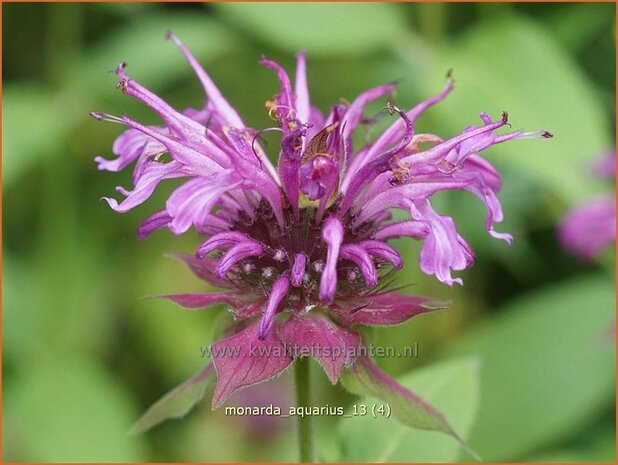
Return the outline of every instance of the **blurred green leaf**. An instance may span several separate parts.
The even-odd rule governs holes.
[[[63,139],[63,134],[67,127],[67,120],[58,113],[58,102],[55,96],[51,93],[44,91],[42,87],[34,84],[4,85],[3,91],[2,148],[2,179],[4,188],[10,185],[13,180],[28,170],[37,160],[55,150]]]
[[[416,394],[406,389],[386,374],[368,357],[359,357],[351,367],[342,370],[340,381],[343,387],[351,393],[362,396],[366,396],[383,401],[389,406],[388,410],[396,420],[409,427],[442,432],[460,440],[460,438],[449,423],[445,415]]]
[[[125,61],[130,65],[129,72],[150,88],[167,83],[172,79],[193,73],[182,54],[172,42],[165,40],[166,31],[172,31],[184,42],[198,60],[209,61],[219,58],[225,53],[233,49],[236,43],[233,35],[222,25],[203,15],[193,15],[185,13],[164,14],[139,15],[139,20],[117,30],[102,39],[100,44],[92,48],[76,74],[71,77],[71,83],[95,91],[100,95],[105,88],[112,89],[116,82],[116,77],[108,72],[114,70],[119,61]]]
[[[207,387],[215,380],[214,367],[210,364],[194,376],[169,392],[149,408],[131,428],[131,433],[140,433],[145,431],[168,419],[184,417],[204,395]]]
[[[405,31],[404,17],[398,6],[385,3],[302,3],[221,3],[214,5],[230,22],[240,27],[272,47],[290,53],[306,50],[313,56],[337,56],[366,55],[376,51],[383,50],[394,43]]]
[[[152,8],[151,4],[139,2],[102,2],[98,7],[103,11],[108,11],[116,14],[120,16],[134,15],[142,13]]]
[[[342,419],[340,425],[340,435],[342,440],[343,454],[339,461],[350,462],[360,461],[367,462],[447,462],[454,461],[462,449],[458,442],[444,435],[429,431],[416,430],[400,424],[389,418],[381,417],[374,418],[370,415]],[[414,371],[398,380],[402,384],[442,411],[459,434],[465,440],[471,430],[480,400],[479,367],[478,359],[473,358],[460,358],[446,361]],[[372,405],[374,401],[364,398],[357,404]]]
[[[604,277],[579,278],[524,297],[498,310],[500,314],[477,331],[473,331],[448,351],[452,354],[470,353],[480,356],[484,363],[481,376],[483,399],[478,418],[470,438],[470,444],[484,459],[493,461],[514,460],[526,453],[575,431],[611,403],[615,393],[614,381],[615,377],[614,343],[610,335],[615,309],[615,288],[612,281]]]
[[[5,394],[5,424],[11,435],[11,442],[18,446],[23,456],[2,458],[11,461],[42,462],[85,462],[90,461],[119,462],[135,462],[144,460],[144,446],[141,438],[127,435],[134,409],[125,390],[91,361],[74,356],[61,359],[43,358],[32,364],[15,379],[10,391]]]
[[[582,444],[568,445],[563,448],[554,448],[551,450],[534,454],[525,458],[525,462],[546,463],[569,462],[591,463],[606,462],[615,463],[616,451],[616,438],[615,429],[611,429],[603,431],[593,430],[594,436],[591,441],[582,446]]]
[[[471,124],[481,124],[478,113],[485,111],[497,118],[502,110],[508,110],[514,130],[522,129],[526,130],[547,129],[554,133],[555,138],[548,140],[528,140],[508,142],[487,152],[491,161],[503,167],[511,166],[529,173],[539,182],[553,190],[566,200],[571,202],[586,197],[597,188],[598,182],[584,174],[587,162],[600,152],[609,149],[611,142],[608,121],[591,84],[573,61],[548,33],[535,23],[511,14],[507,19],[498,20],[472,29],[458,41],[444,48],[426,48],[418,53],[402,45],[399,51],[415,69],[417,75],[403,86],[420,86],[428,96],[435,93],[446,70],[453,68],[457,88],[445,101],[430,112],[452,135]]]
[[[438,409],[421,397],[399,384],[379,369],[373,362],[366,358],[359,358],[352,367],[342,371],[341,383],[350,392],[358,395],[371,397],[385,402],[389,418],[390,415],[404,426],[428,431],[441,432],[446,434],[457,440],[462,446],[467,447],[463,439],[453,428],[446,416]],[[368,411],[375,415],[373,408],[368,406]],[[380,455],[386,453],[381,450]],[[385,450],[390,451],[390,446]]]
[[[36,291],[36,284],[29,278],[28,267],[23,263],[15,260],[6,251],[2,259],[3,276],[2,317],[3,357],[14,359],[25,358],[42,350],[45,344],[41,341],[44,331],[36,314],[37,308],[42,308],[41,301]]]
[[[198,311],[189,311],[172,302],[161,299],[144,299],[143,296],[176,292],[194,292],[207,290],[204,282],[198,279],[182,264],[177,261],[163,255],[153,256],[153,251],[144,249],[139,251],[139,259],[136,263],[135,273],[138,277],[134,287],[136,292],[129,304],[134,310],[130,314],[134,324],[140,331],[135,337],[145,349],[155,365],[159,367],[166,382],[177,384],[207,362],[200,351],[202,347],[208,347],[213,341],[213,326],[216,319],[223,313],[230,313],[221,305],[214,306]],[[147,269],[140,269],[140,263],[150,262]]]
[[[95,199],[112,192],[114,183],[129,187],[130,171],[99,177],[91,157],[110,155],[111,143],[122,127],[94,122],[87,114],[90,110],[129,114],[147,122],[158,118],[149,109],[115,89],[114,67],[119,60],[128,61],[130,74],[179,108],[198,105],[204,94],[185,59],[164,36],[168,28],[180,36],[251,126],[261,128],[272,125],[262,103],[278,89],[275,76],[255,64],[262,51],[294,71],[293,51],[309,48],[309,77],[312,99],[324,112],[341,97],[351,100],[366,88],[402,78],[397,103],[409,105],[440,88],[445,70],[454,66],[457,91],[419,121],[419,130],[450,136],[477,119],[478,112],[509,110],[514,129],[544,127],[557,133],[552,141],[520,141],[496,147],[486,154],[505,169],[502,199],[507,217],[503,229],[518,236],[513,249],[488,239],[482,226],[483,206],[472,195],[435,205],[440,212],[456,211],[463,234],[489,262],[470,272],[464,288],[449,289],[418,271],[418,242],[401,240],[397,247],[409,260],[399,280],[418,284],[409,291],[453,300],[452,309],[408,325],[377,330],[373,336],[397,348],[417,339],[425,356],[417,360],[383,359],[382,365],[388,373],[401,374],[425,360],[471,321],[487,319],[486,305],[506,292],[537,288],[562,276],[599,269],[569,266],[550,245],[552,224],[568,204],[606,185],[586,177],[585,162],[612,140],[605,120],[614,116],[615,5],[497,5],[482,9],[446,5],[430,6],[370,4],[223,5],[97,4],[88,5],[5,4],[4,144],[5,240],[3,314],[4,379],[3,458],[7,461],[67,460],[248,461],[285,461],[295,457],[294,429],[290,420],[265,440],[245,418],[232,418],[203,404],[184,420],[169,422],[141,437],[124,435],[148,403],[207,363],[198,350],[213,340],[213,329],[227,316],[221,307],[197,313],[181,311],[171,303],[139,300],[145,294],[205,290],[182,267],[160,257],[165,251],[192,251],[198,238],[191,234],[179,238],[163,231],[141,244],[134,237],[134,226],[165,200],[169,185],[136,213],[119,217]],[[481,330],[453,350],[485,354],[491,367],[481,376],[489,397],[473,442],[489,444],[489,454],[526,460],[614,460],[613,356],[605,351],[605,324],[600,318],[593,280],[578,284],[570,294],[526,308],[532,298],[495,311],[525,313],[528,323],[515,321],[514,335],[497,318],[497,335]],[[452,459],[460,448],[444,435],[402,428],[394,421],[383,426],[411,437],[394,452],[429,461],[429,452]],[[316,399],[334,406],[349,401],[348,394],[315,377]],[[452,407],[428,395],[465,438],[466,428],[457,423],[458,412],[473,407],[449,397]],[[318,417],[315,428],[324,458],[324,439],[337,440],[335,417]],[[514,284],[491,264],[503,256],[517,265]],[[367,435],[382,419],[357,428],[361,450],[374,440]],[[274,155],[280,136],[269,132],[270,150]],[[532,313],[552,312],[553,317],[539,323]],[[375,115],[384,102],[376,102],[365,114]],[[424,39],[414,35],[410,21],[415,20]],[[384,120],[367,130],[372,134],[390,121]],[[522,237],[530,237],[529,251],[522,250]],[[444,10],[443,23],[435,15],[435,9]],[[615,262],[608,254],[607,267],[613,271]],[[507,18],[521,12],[531,19]],[[588,442],[598,435],[603,444]],[[415,382],[409,386],[426,395]]]
[[[130,71],[148,87],[155,88],[184,75],[191,75],[192,71],[183,56],[171,42],[166,42],[164,38],[167,30],[175,30],[199,60],[213,60],[219,58],[233,47],[234,40],[224,27],[204,17],[185,14],[139,16],[141,20],[111,33],[79,60],[77,68],[66,71],[65,86],[53,92],[32,84],[4,86],[3,115],[3,183],[6,188],[15,179],[43,157],[56,155],[61,144],[66,144],[69,131],[77,124],[87,119],[100,97],[115,95],[116,78],[112,73],[119,61],[127,61],[131,66]],[[195,101],[200,102],[203,97],[197,96]]]
[[[579,50],[584,47],[604,28],[610,28],[613,24],[615,20],[615,7],[610,4],[596,3],[577,3],[569,4],[568,7],[557,11],[551,18],[549,24],[557,37],[565,46],[575,50]]]

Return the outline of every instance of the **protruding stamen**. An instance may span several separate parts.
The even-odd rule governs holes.
[[[502,111],[501,116],[501,120],[504,125],[510,125],[508,122],[509,116],[507,111]],[[490,123],[487,124],[491,124],[491,121]]]
[[[523,132],[516,138],[523,139],[532,139],[553,138],[553,133],[552,133],[548,131],[544,130],[539,130],[535,131]]]
[[[113,115],[100,112],[92,111],[94,112],[90,112],[90,116],[99,121],[103,121],[115,123],[119,124],[127,126],[126,125],[128,124],[120,117],[118,117]]]
[[[453,85],[455,81],[453,76],[454,72],[454,70],[455,69],[451,68],[447,70],[446,75],[446,80],[448,84],[452,86]]]
[[[258,131],[255,133],[251,143],[251,148],[255,156],[259,162],[260,163],[260,167],[262,167],[262,158],[256,149],[255,142],[260,138],[263,133],[273,131],[282,132],[281,128],[277,128],[273,127],[274,128],[268,128]],[[265,146],[268,147],[268,145]]]

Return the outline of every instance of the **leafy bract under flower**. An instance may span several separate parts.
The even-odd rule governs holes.
[[[135,162],[131,189],[117,188],[124,199],[105,198],[111,207],[122,214],[145,202],[163,180],[183,178],[184,182],[170,195],[163,209],[149,216],[137,230],[141,239],[164,227],[179,235],[192,228],[205,237],[193,256],[179,256],[196,274],[210,284],[226,290],[213,293],[162,296],[193,310],[220,302],[229,306],[238,322],[229,337],[213,344],[213,364],[218,378],[212,405],[216,407],[237,390],[281,374],[297,356],[314,356],[323,367],[331,382],[336,383],[343,368],[354,367],[362,340],[354,325],[392,325],[437,308],[427,298],[399,295],[388,291],[391,273],[404,265],[399,252],[387,243],[391,238],[406,237],[421,241],[420,269],[449,285],[463,282],[450,273],[468,268],[474,260],[472,249],[458,233],[454,220],[435,211],[430,197],[444,190],[467,190],[486,205],[485,227],[491,236],[510,242],[511,236],[493,229],[504,217],[496,195],[501,185],[499,173],[479,154],[492,146],[515,139],[552,137],[547,131],[499,133],[509,123],[506,112],[495,119],[482,112],[479,126],[471,126],[451,137],[415,133],[416,121],[426,109],[444,100],[454,88],[451,77],[437,94],[404,112],[385,98],[396,88],[392,83],[367,90],[350,103],[336,103],[326,115],[311,104],[307,83],[305,54],[298,54],[294,84],[281,65],[262,57],[260,64],[274,71],[281,89],[265,106],[276,125],[281,137],[277,164],[271,163],[258,138],[261,131],[248,127],[179,39],[169,34],[199,78],[207,97],[201,109],[176,110],[126,73],[124,62],[116,70],[121,91],[147,105],[161,117],[162,125],[148,126],[129,118],[93,113],[94,118],[115,122],[128,127],[112,146],[116,159],[96,158],[100,170],[118,171]],[[368,121],[363,114],[365,106],[381,99],[394,122],[373,140],[360,147],[353,144],[352,134]],[[390,218],[392,209],[404,210],[409,219],[395,222]],[[314,346],[341,354],[336,357],[305,350]],[[167,152],[169,162],[160,156]]]

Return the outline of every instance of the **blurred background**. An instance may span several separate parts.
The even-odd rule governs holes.
[[[148,294],[202,290],[202,284],[166,253],[194,251],[198,238],[189,234],[178,239],[165,230],[140,243],[134,232],[141,219],[161,205],[173,182],[143,206],[126,215],[117,215],[99,197],[114,194],[115,185],[129,186],[130,173],[98,173],[92,158],[111,155],[111,144],[122,128],[88,118],[89,110],[123,114],[154,124],[157,117],[116,89],[115,64],[124,59],[130,74],[179,109],[200,106],[204,97],[198,81],[164,32],[171,29],[188,45],[251,127],[272,127],[263,105],[279,88],[272,72],[256,64],[262,53],[293,70],[295,51],[309,51],[309,82],[313,102],[324,110],[341,98],[351,100],[363,89],[395,80],[401,84],[394,103],[406,108],[441,89],[447,69],[453,69],[457,87],[450,97],[421,118],[419,130],[450,137],[477,120],[482,110],[495,116],[507,109],[514,129],[553,131],[555,139],[517,141],[490,149],[485,155],[501,169],[505,183],[500,196],[507,217],[499,229],[516,237],[510,248],[484,233],[484,208],[471,194],[456,192],[436,198],[436,210],[455,216],[460,231],[476,250],[476,266],[461,274],[466,285],[451,289],[418,271],[418,243],[399,241],[407,262],[399,281],[415,285],[405,291],[453,301],[448,310],[419,317],[399,327],[375,330],[371,342],[399,347],[418,343],[419,357],[378,359],[384,369],[443,410],[456,429],[486,461],[615,461],[615,248],[585,264],[560,249],[555,228],[568,209],[594,194],[614,194],[614,184],[588,176],[588,164],[615,145],[615,4],[383,4],[198,4],[36,4],[3,4],[3,337],[3,461],[296,461],[294,424],[291,420],[230,417],[203,402],[183,420],[172,420],[142,435],[127,435],[129,427],[150,404],[205,365],[199,350],[210,343],[222,308],[187,313],[170,303],[141,299]],[[321,417],[316,420],[320,459],[334,461],[452,461],[469,459],[450,438],[372,419]],[[237,405],[288,404],[293,401],[290,372],[273,383],[243,391],[229,402]],[[350,405],[355,399],[328,382],[314,363],[315,405]]]

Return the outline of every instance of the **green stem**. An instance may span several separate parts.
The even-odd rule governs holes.
[[[311,394],[310,377],[310,367],[308,358],[304,357],[296,360],[295,365],[296,407],[309,407]],[[314,462],[312,416],[310,415],[297,415],[298,438],[299,452],[299,461],[302,463]]]

